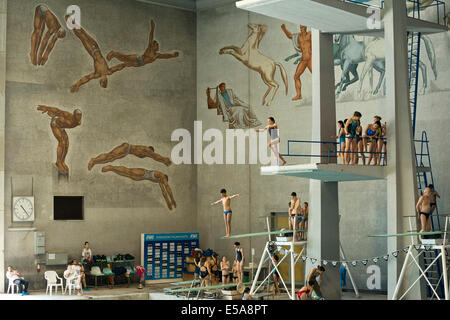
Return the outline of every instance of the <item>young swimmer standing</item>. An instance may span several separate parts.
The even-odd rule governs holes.
[[[428,188],[430,188],[431,192],[432,202],[429,204],[431,204],[432,214],[435,211],[436,207],[436,197],[440,198],[440,196],[438,192],[434,189],[434,185],[433,184],[429,184]]]
[[[419,217],[421,222],[421,228],[420,232],[427,232],[431,231],[431,225],[432,203],[433,199],[432,195],[431,190],[428,186],[424,191],[423,195],[419,198],[416,208],[417,213],[419,213]]]
[[[223,237],[230,237],[231,233],[231,225],[232,211],[230,205],[230,200],[235,197],[239,197],[239,194],[235,194],[230,196],[227,196],[225,188],[224,190],[223,188],[220,192],[222,196],[221,199],[220,199],[215,202],[211,203],[211,205],[214,205],[219,203],[222,202],[223,208],[224,218],[226,229],[226,235]]]
[[[291,194],[291,198],[289,212],[289,228],[290,230],[294,230],[294,225],[296,230],[298,230],[298,225],[300,224],[301,220],[300,214],[301,210],[300,206],[301,204],[301,200],[297,196],[296,192],[292,192]],[[297,242],[298,239],[298,234],[296,231],[295,238]]]
[[[235,242],[234,244],[236,256],[235,257],[237,273],[238,276],[237,283],[242,283],[243,281],[243,268],[245,260],[244,253],[244,251],[242,247],[240,247],[240,243],[239,242]]]
[[[220,268],[222,272],[222,283],[225,284],[229,284],[230,282],[230,261],[227,260],[226,256],[223,256],[222,261],[220,265]]]

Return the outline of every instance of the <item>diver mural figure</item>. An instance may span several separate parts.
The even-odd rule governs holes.
[[[66,30],[62,28],[55,14],[44,5],[41,4],[35,7],[34,24],[34,29],[31,38],[31,45],[30,56],[32,64],[36,66],[44,65],[48,59],[49,55],[54,47],[58,39],[64,38],[66,34]]]
[[[179,56],[179,52],[169,53],[160,53],[159,50],[160,49],[158,41],[154,40],[155,21],[151,20],[150,22],[151,28],[147,47],[143,54],[141,55],[134,54],[128,55],[115,51],[110,51],[107,55],[107,60],[111,62],[111,59],[115,58],[121,61],[123,63],[116,66],[115,67],[122,69],[126,67],[141,67],[147,64],[152,63],[158,59],[167,59],[174,58]]]
[[[307,27],[300,25],[300,33],[295,33],[293,34],[287,30],[285,24],[282,24],[281,28],[287,37],[292,40],[293,45],[295,49],[301,56],[301,61],[298,63],[295,75],[294,76],[295,86],[297,95],[291,99],[294,101],[302,99],[301,86],[302,88],[301,78],[307,67],[312,74],[312,51],[311,32],[307,32]]]
[[[68,174],[69,170],[68,166],[65,163],[65,159],[68,152],[69,145],[69,141],[68,136],[65,129],[75,128],[81,124],[82,113],[80,109],[75,109],[72,113],[64,111],[54,107],[40,105],[36,108],[43,113],[47,113],[51,117],[51,121],[50,125],[53,133],[58,142],[57,153],[57,159],[55,164],[61,174]]]
[[[155,170],[149,170],[141,168],[129,168],[122,166],[114,166],[108,165],[102,168],[102,172],[113,172],[118,175],[126,177],[135,181],[150,181],[154,183],[158,183],[161,189],[162,194],[166,202],[169,209],[176,208],[176,202],[173,195],[172,191],[168,183],[168,176],[159,171]]]

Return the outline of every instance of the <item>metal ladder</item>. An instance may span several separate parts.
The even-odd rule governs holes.
[[[415,32],[407,32],[408,42],[409,78],[409,96],[413,137],[415,138],[416,121],[417,113],[417,101],[419,73],[420,49],[421,33]],[[421,140],[414,140],[415,154],[417,174],[418,190],[419,197],[430,183],[434,185],[429,148],[429,141],[426,132],[423,130]],[[431,284],[436,286],[442,274],[439,265],[434,264],[427,273]],[[426,269],[438,254],[435,250],[427,250],[424,254],[424,263]],[[431,216],[431,226],[433,231],[440,230],[439,212],[436,204],[435,214]],[[420,4],[418,0],[407,0],[415,5],[411,12],[413,18],[420,19]],[[443,297],[444,293],[443,283],[441,283],[436,291]],[[427,293],[428,297],[432,297],[432,291],[427,283]],[[418,143],[420,146],[420,152],[418,152]]]

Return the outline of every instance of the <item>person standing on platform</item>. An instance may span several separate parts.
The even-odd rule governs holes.
[[[416,206],[416,210],[419,215],[419,216],[421,223],[421,230],[418,232],[430,232],[431,230],[431,220],[432,208],[433,198],[431,190],[429,187],[425,188],[423,195],[419,198],[419,199]]]
[[[300,217],[301,209],[301,201],[299,197],[298,199],[296,192],[292,192],[291,195],[290,205],[289,210],[289,228],[290,230],[294,230],[294,229],[298,230],[298,225],[300,224],[301,220],[301,215]],[[296,232],[294,236],[295,236],[295,240],[298,240],[298,233]]]
[[[428,188],[430,188],[431,192],[431,194],[432,199],[431,206],[432,212],[433,214],[436,208],[437,203],[436,201],[436,197],[440,198],[440,196],[438,192],[434,189],[434,185],[433,184],[429,184]]]
[[[318,297],[322,297],[322,293],[320,289],[322,284],[323,276],[324,271],[325,273],[325,269],[323,266],[319,265],[318,264],[317,268],[313,268],[310,272],[306,280],[307,280],[308,283],[312,283],[311,285],[314,291]],[[319,282],[317,282],[317,277],[320,277]]]
[[[344,164],[355,164],[355,159],[352,152],[357,152],[356,135],[356,131],[359,122],[362,116],[360,112],[355,111],[352,117],[346,121],[344,129],[345,130],[346,138],[345,149]]]
[[[268,124],[265,128],[261,129],[255,129],[255,131],[260,132],[264,132],[262,131],[268,130],[269,137],[270,141],[268,145],[268,146],[272,151],[276,161],[278,161],[279,157],[282,162],[282,166],[286,165],[286,161],[279,152],[278,150],[278,146],[280,142],[279,131],[278,125],[273,117],[269,117],[267,120]]]
[[[220,268],[222,273],[222,284],[229,284],[230,282],[230,261],[228,261],[226,256],[223,256],[222,260],[220,264]]]
[[[279,279],[280,277],[278,272],[275,267],[279,268],[279,258],[276,254],[272,256],[272,262],[273,268],[271,273],[273,277],[275,288],[275,295],[279,295],[280,294],[279,285]]]
[[[234,244],[236,256],[235,257],[237,273],[238,276],[237,283],[242,283],[243,281],[243,268],[245,261],[244,251],[242,247],[240,247],[240,243],[239,242],[235,242]]]
[[[230,204],[230,200],[235,197],[239,197],[239,194],[235,194],[230,196],[228,196],[226,191],[227,190],[223,189],[220,191],[221,195],[221,199],[218,200],[212,203],[211,204],[211,205],[215,205],[221,202],[222,202],[223,208],[224,218],[226,229],[226,233],[225,238],[230,237],[231,233],[231,224],[232,212]]]
[[[304,202],[302,209],[301,207],[301,212],[302,214],[301,219],[300,230],[306,230],[303,232],[301,232],[301,240],[306,241],[307,239],[308,220],[309,210],[309,206],[308,202]]]

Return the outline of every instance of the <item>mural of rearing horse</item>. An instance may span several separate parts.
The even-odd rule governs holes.
[[[274,80],[276,67],[279,67],[282,79],[285,85],[286,91],[286,96],[288,93],[288,84],[285,70],[281,64],[264,55],[259,51],[259,47],[261,40],[267,31],[267,26],[259,24],[248,23],[248,26],[251,31],[247,39],[244,43],[241,48],[232,45],[221,48],[218,54],[230,54],[250,69],[259,73],[263,81],[267,86],[268,88],[262,99],[262,104],[265,105],[270,106],[279,88],[279,84]],[[273,90],[271,95],[266,104],[266,98],[272,90]]]

